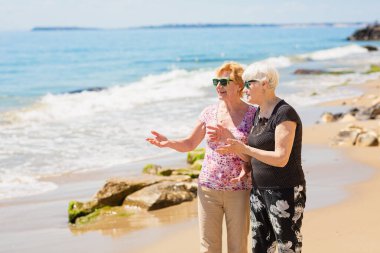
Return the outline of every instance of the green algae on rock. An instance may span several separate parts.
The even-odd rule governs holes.
[[[197,148],[192,151],[188,152],[187,157],[187,161],[189,164],[193,164],[195,161],[204,159],[205,153],[205,149],[203,148]]]

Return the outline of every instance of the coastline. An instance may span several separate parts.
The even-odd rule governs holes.
[[[149,219],[141,220],[131,229],[131,223],[126,221],[116,227],[99,227],[85,231],[71,229],[67,224],[67,204],[71,199],[88,200],[104,183],[108,177],[128,176],[138,170],[128,171],[125,167],[111,171],[99,171],[95,173],[80,173],[68,174],[63,177],[49,178],[59,185],[59,190],[39,195],[0,202],[3,214],[0,220],[4,221],[0,233],[3,239],[0,243],[0,252],[49,252],[56,248],[55,244],[63,244],[57,252],[88,249],[94,252],[132,252],[136,253],[155,252],[199,252],[198,226],[196,215],[196,201],[152,212]],[[364,243],[354,243],[359,240],[365,243],[366,252],[376,252],[376,224],[380,225],[380,220],[376,216],[380,209],[376,201],[380,183],[380,166],[379,147],[363,148],[356,147],[348,148],[328,147],[329,142],[338,130],[349,124],[337,122],[326,124],[313,124],[304,128],[304,143],[307,149],[322,149],[327,152],[319,156],[325,158],[327,153],[334,153],[326,163],[328,167],[321,175],[326,175],[331,168],[328,180],[333,182],[338,179],[342,168],[347,170],[346,165],[358,166],[366,172],[354,174],[361,177],[356,179],[346,170],[347,177],[334,188],[342,189],[343,195],[335,193],[328,195],[329,203],[319,204],[309,210],[311,202],[310,186],[308,190],[310,197],[306,207],[303,229],[305,252],[362,252]],[[329,106],[338,106],[362,103],[369,105],[371,94],[379,94],[380,78],[357,87],[363,89],[364,94],[357,98],[333,101],[319,106],[315,113],[320,111],[322,107],[329,111]],[[164,157],[154,158],[154,163],[171,166],[183,164],[186,156],[181,153],[174,153]],[[143,164],[151,162],[150,159],[129,164],[128,168],[142,168]],[[375,121],[359,121],[359,125],[377,127],[379,120]],[[313,169],[318,172],[319,164],[313,161]],[[226,237],[224,232],[224,249],[226,249]],[[23,241],[24,245],[19,245],[19,241]],[[356,219],[359,214],[362,220]],[[342,159],[341,163],[335,162]]]

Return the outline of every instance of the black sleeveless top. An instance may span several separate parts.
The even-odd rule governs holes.
[[[297,124],[291,153],[287,164],[283,167],[275,167],[262,162],[254,158],[251,159],[252,169],[252,177],[253,187],[263,189],[275,189],[288,188],[303,184],[305,184],[304,174],[302,169],[301,160],[302,136],[302,123],[296,111],[287,103],[282,99],[275,107],[269,119],[259,119],[256,114],[254,125],[248,139],[249,146],[259,149],[269,151],[275,151],[275,132],[276,126],[285,121],[292,121]]]

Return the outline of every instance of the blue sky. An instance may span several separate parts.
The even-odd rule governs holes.
[[[156,25],[176,23],[298,23],[321,22],[354,22],[358,21],[371,22],[380,19],[380,0],[266,0],[176,0],[0,0],[0,30],[26,30],[36,26],[74,26],[108,28],[120,28],[147,25]]]

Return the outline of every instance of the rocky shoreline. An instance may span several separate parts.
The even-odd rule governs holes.
[[[354,32],[351,36],[347,38],[347,40],[356,41],[363,41],[376,40],[380,40],[380,26],[376,21],[373,25],[369,25],[366,27],[362,29],[360,29]]]
[[[380,95],[369,94],[371,95],[366,95],[366,99],[370,100],[372,102],[366,106],[357,106],[353,107],[344,113],[335,113],[327,112],[323,113],[320,119],[317,123],[324,123],[328,124],[333,122],[348,123],[344,128],[342,128],[332,140],[330,144],[337,146],[350,146],[369,147],[380,146],[380,125],[370,128],[361,126],[360,122],[369,121],[379,122],[380,118]],[[342,102],[342,106],[346,104],[346,102]]]
[[[131,178],[112,178],[106,181],[104,185],[95,195],[92,199],[86,202],[74,201],[70,201],[68,208],[68,220],[71,226],[78,227],[83,227],[101,222],[105,217],[122,218],[128,217],[142,212],[151,211],[179,204],[188,201],[192,201],[197,195],[197,179],[201,170],[205,152],[203,147],[187,153],[187,159],[188,167],[182,168],[163,168],[159,165],[151,164],[147,164],[142,170],[142,175]]]

